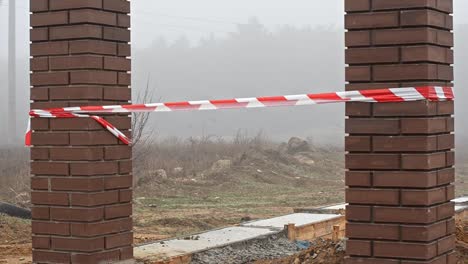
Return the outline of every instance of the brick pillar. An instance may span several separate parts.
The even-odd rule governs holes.
[[[375,104],[365,103],[348,103],[346,107],[346,134],[346,186],[346,201],[350,204],[347,208],[347,264],[408,264],[427,263],[438,264],[455,263],[454,248],[454,206],[450,201],[454,196],[454,135],[453,102],[421,102]],[[426,85],[452,85],[453,75],[453,64],[452,4],[452,0],[345,0],[346,12],[346,65],[347,90],[393,87],[406,87]]]
[[[75,119],[56,119],[34,118],[32,124],[34,131],[32,136],[31,163],[33,258],[33,263],[103,263],[131,259],[133,255],[132,220],[132,178],[131,147],[125,146],[93,120],[87,118]],[[31,0],[31,79],[31,108],[40,108],[127,103],[131,99],[130,82],[130,30],[130,2],[122,0]],[[130,117],[123,115],[105,117],[128,134],[131,127]]]

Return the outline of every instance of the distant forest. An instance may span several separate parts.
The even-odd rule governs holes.
[[[327,27],[302,27],[284,26],[273,31],[266,28],[256,19],[251,19],[249,22],[238,26],[236,31],[223,38],[217,38],[208,35],[196,43],[191,43],[184,35],[175,41],[169,42],[155,32],[155,39],[151,46],[143,49],[134,45],[132,57],[133,70],[132,74],[134,98],[147,87],[154,93],[153,100],[173,101],[271,95],[279,95],[344,90],[344,32],[341,28]],[[205,136],[210,135],[227,137],[232,136],[240,130],[253,134],[262,131],[272,139],[284,140],[292,136],[308,137],[318,143],[342,145],[344,129],[344,105],[326,105],[305,107],[250,110],[229,110],[217,112],[193,112],[162,114],[152,114],[151,125],[159,136]],[[468,98],[468,75],[464,74],[468,69],[468,50],[463,48],[468,46],[468,24],[456,27],[456,93],[458,98]],[[18,66],[18,85],[20,100],[17,114],[20,125],[26,122],[28,98],[28,60],[22,57]],[[468,126],[460,117],[468,115],[468,107],[457,104],[457,129],[467,130]],[[6,60],[0,57],[0,82],[6,85]],[[6,89],[0,89],[0,100],[5,100]],[[0,104],[2,113],[6,113],[6,100]],[[468,139],[468,135],[457,134],[458,141],[464,138]],[[1,114],[0,121],[4,124],[6,115]],[[4,134],[6,130],[1,126],[0,133]],[[25,130],[20,126],[19,131]]]

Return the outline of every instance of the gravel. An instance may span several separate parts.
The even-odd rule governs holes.
[[[192,257],[192,264],[211,264],[215,263],[232,264],[236,264],[249,263],[256,260],[263,259],[272,259],[284,257],[292,255],[300,251],[295,242],[289,241],[283,233],[279,234],[235,244],[220,248],[217,248],[194,254]]]

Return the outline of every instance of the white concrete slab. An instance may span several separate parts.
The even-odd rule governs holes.
[[[453,200],[451,201],[454,202],[457,204],[468,203],[468,196],[464,196],[466,197],[460,197]]]
[[[140,259],[159,257],[169,257],[183,255],[197,252],[226,245],[251,239],[267,235],[278,233],[278,230],[274,230],[265,228],[237,227],[229,227],[224,229],[214,230],[191,237],[196,237],[197,239],[188,240],[180,239],[175,239],[139,246],[135,248],[135,256]]]
[[[349,204],[345,203],[342,203],[344,204],[340,204],[331,206],[324,207],[319,209],[334,210],[345,210],[347,205]]]
[[[297,214],[292,214],[274,218],[256,221],[246,223],[241,226],[260,227],[271,227],[280,229],[284,229],[284,225],[290,224],[294,224],[297,226],[301,226],[315,223],[329,220],[341,217],[340,215],[334,214],[319,214],[299,213],[295,213]]]

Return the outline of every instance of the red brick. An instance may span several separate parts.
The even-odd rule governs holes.
[[[374,136],[372,142],[372,147],[375,152],[420,152],[424,151],[428,152],[437,150],[437,136]]]
[[[69,74],[66,72],[37,72],[32,74],[31,75],[31,85],[37,86],[50,85],[64,85],[69,83]]]
[[[66,238],[52,237],[52,248],[56,250],[68,251],[89,252],[97,251],[103,249],[104,249],[104,238],[91,238],[87,239],[83,238]]]
[[[106,190],[115,189],[130,188],[132,185],[132,177],[130,176],[117,176],[113,177],[106,177],[105,180],[105,188]]]
[[[104,27],[103,30],[103,39],[108,40],[124,42],[130,42],[130,32],[129,30],[124,28],[108,27]]]
[[[31,0],[29,1],[30,5],[30,10],[31,12],[35,12],[48,11],[48,0]]]
[[[346,252],[348,255],[361,256],[371,256],[372,254],[372,242],[370,241],[356,240],[349,239],[351,240],[346,241]]]
[[[116,26],[117,24],[117,14],[115,13],[102,11],[100,10],[86,9],[82,9],[80,10],[71,10],[70,13],[70,23],[90,23],[104,25]]]
[[[395,27],[399,26],[399,16],[400,16],[398,12],[380,12],[376,13],[357,13],[347,14],[345,17],[345,29],[369,29],[382,28]]]
[[[378,10],[401,9],[424,8],[428,8],[437,9],[446,12],[451,13],[452,11],[450,1],[443,0],[443,1],[412,0],[394,0],[390,1],[384,0],[373,0],[373,10]]]
[[[90,163],[86,162],[88,163],[71,163],[70,166],[70,171],[71,175],[78,176],[91,176],[106,175],[110,175],[117,174],[118,172],[118,163],[116,162],[98,162]]]
[[[385,117],[390,116],[392,117],[396,116],[409,117],[411,116],[416,117],[429,116],[436,115],[437,111],[437,105],[435,102],[419,101],[413,101],[415,102],[393,103],[388,103],[374,104],[373,112],[374,116],[379,117]]]
[[[368,103],[353,102],[350,102],[346,103],[346,116],[363,117],[367,117],[372,115],[372,104]]]
[[[80,147],[76,148],[72,148],[66,147],[68,148],[50,148],[50,159],[58,161],[93,161],[102,160],[103,156],[103,149],[98,147],[90,148],[82,148]]]
[[[453,184],[446,187],[446,200],[449,201],[455,199],[455,187]]]
[[[64,55],[68,54],[68,42],[43,42],[39,43],[31,43],[30,49],[31,55],[32,56],[38,56],[59,55]]]
[[[423,79],[434,80],[453,80],[453,74],[452,67],[448,66],[437,65],[427,64],[402,64],[398,65],[378,65],[373,67],[373,76],[374,80],[379,81],[411,80],[419,80]]]
[[[400,262],[399,260],[395,260],[378,258],[369,258],[351,257],[345,257],[345,264],[400,264]]]
[[[70,223],[54,222],[53,222],[32,221],[32,230],[33,234],[37,234],[52,235],[66,236],[70,235]]]
[[[50,247],[50,237],[46,236],[37,236],[33,235],[32,238],[32,247],[36,249],[49,249]]]
[[[133,247],[125,247],[120,249],[121,255],[121,260],[127,260],[132,259],[134,258],[133,251]]]
[[[455,169],[453,168],[447,168],[449,169],[439,170],[437,173],[437,183],[438,185],[442,185],[451,183],[455,181]]]
[[[389,29],[377,30],[372,32],[372,44],[377,45],[382,45],[423,44],[434,44],[444,46],[453,46],[453,36],[450,32],[446,32],[442,30],[420,27],[422,28]]]
[[[437,180],[437,172],[433,171],[429,172],[413,171],[377,171],[373,173],[373,183],[375,187],[386,187],[419,188],[426,188],[433,187],[438,185]]]
[[[374,241],[374,256],[379,257],[387,257],[406,258],[415,259],[428,260],[436,256],[437,256],[437,244],[435,243],[426,244],[408,243],[394,242]]]
[[[111,134],[107,131],[96,131],[94,132],[79,132],[71,133],[70,136],[70,144],[76,146],[87,146],[102,145],[100,144],[107,145],[118,144],[116,137]]]
[[[346,236],[349,238],[361,239],[394,240],[399,240],[400,236],[400,229],[398,225],[386,225],[382,224],[362,223],[354,223],[348,222],[346,225]]]
[[[51,186],[52,190],[63,191],[83,191],[85,192],[100,191],[104,189],[104,178],[77,178],[51,178]]]
[[[127,73],[121,72],[119,72],[118,75],[118,84],[120,85],[124,85],[129,86],[131,83],[131,75]]]
[[[130,2],[125,0],[103,0],[103,8],[107,10],[124,13],[130,13]]]
[[[50,218],[50,208],[48,207],[33,206],[31,207],[31,211],[32,219],[35,220],[49,220]]]
[[[432,223],[437,221],[437,207],[426,207],[422,208],[414,207],[386,207],[376,206],[373,211],[374,217],[374,222],[385,223],[404,223],[425,224]]]
[[[345,125],[345,132],[351,134],[400,134],[400,121],[397,119],[367,119],[353,118],[351,119],[347,119]]]
[[[119,202],[119,192],[117,191],[106,191],[108,192],[90,193],[72,193],[70,196],[70,202],[72,206],[82,206],[86,207],[106,205],[114,204]]]
[[[440,239],[437,243],[437,254],[440,255],[446,253],[455,249],[455,242],[456,238],[455,235],[453,235]]]
[[[410,10],[408,11],[402,11],[400,16],[402,26],[431,26],[452,30],[451,16],[450,15],[432,10]]]
[[[34,13],[30,15],[30,25],[33,27],[47,26],[56,25],[61,25],[68,24],[68,13],[66,12],[50,12],[48,13]]]
[[[407,134],[432,134],[439,133],[450,132],[450,130],[447,126],[447,119],[445,118],[433,117],[435,118],[419,118],[403,119],[401,120],[402,128],[402,133]],[[433,110],[430,112],[433,113]]]
[[[400,194],[399,190],[385,189],[381,189],[348,188],[346,191],[346,202],[352,204],[364,204],[387,205],[399,205],[399,198]]]
[[[453,50],[447,48],[430,45],[426,45],[422,46],[410,46],[402,48],[402,62],[429,62],[444,63],[453,64]]]
[[[125,101],[129,101],[131,98],[131,89],[129,89],[125,87],[106,87],[105,89],[104,87],[104,92],[103,99],[106,100],[112,100]]]
[[[345,185],[348,186],[355,186],[364,187],[371,186],[371,176],[372,178],[371,172],[355,171],[346,171],[345,178]]]
[[[104,57],[104,69],[110,70],[123,71],[130,71],[131,69],[131,62],[129,59],[120,57]]]
[[[368,63],[366,64],[375,63],[395,63],[399,62],[399,49],[395,47],[385,47],[381,48],[355,48],[346,50],[346,55],[345,60],[346,64],[359,64]]]
[[[345,11],[347,12],[362,11],[366,11],[370,10],[370,0],[345,0]]]
[[[67,163],[53,162],[32,161],[34,162],[31,162],[31,174],[37,175],[56,176],[65,176],[69,175],[69,167]]]
[[[445,152],[440,153],[424,154],[402,154],[402,168],[410,170],[428,170],[446,167],[446,162]]]
[[[119,202],[122,203],[132,202],[133,192],[131,189],[127,189],[125,190],[119,190]]]
[[[130,20],[130,16],[125,14],[118,14],[117,21],[118,21],[117,24],[119,27],[130,28],[131,24]]]
[[[31,148],[30,155],[31,160],[48,160],[49,158],[49,150],[48,148],[44,148],[34,147],[36,148]]]
[[[117,51],[117,47],[116,43],[107,41],[95,40],[73,40],[75,41],[70,41],[70,53],[73,54],[85,54],[83,53],[91,54],[114,55],[116,55]]]
[[[62,70],[83,69],[103,69],[103,58],[99,56],[85,55],[80,56],[53,57],[50,58],[50,66],[52,70]],[[82,98],[85,99],[87,98]]]
[[[32,253],[34,261],[35,261],[39,263],[45,262],[44,263],[50,262],[57,263],[70,263],[71,258],[70,253],[62,252],[45,251],[35,250],[34,251],[34,248]]]
[[[32,177],[31,178],[31,189],[34,190],[48,190],[49,184],[49,180],[48,178]]]
[[[103,37],[103,30],[101,26],[93,25],[89,25],[83,24],[81,25],[63,26],[50,28],[50,39],[53,40],[77,39],[96,38],[98,39]]]
[[[31,58],[30,61],[30,70],[33,71],[47,71],[49,68],[48,58],[43,57],[39,57],[37,58]]]
[[[72,84],[109,84],[107,85],[117,84],[117,74],[116,72],[106,71],[78,71],[76,72],[71,72],[70,75],[70,80]]]
[[[122,174],[127,174],[132,172],[132,161],[130,160],[126,161],[119,161],[119,173]]]
[[[119,247],[128,246],[133,244],[133,233],[131,232],[127,233],[125,233],[111,236],[107,236],[105,239],[105,245],[106,249],[110,249]]]
[[[445,221],[441,221],[432,225],[426,225],[422,226],[416,225],[401,225],[401,235],[402,240],[407,241],[413,241],[430,242],[441,237],[445,236],[447,230]]]
[[[73,254],[71,259],[72,263],[111,263],[118,262],[120,259],[120,251],[118,250],[113,250],[111,251],[105,251],[97,253],[86,254],[82,253]]]
[[[345,165],[347,169],[400,169],[400,155],[396,154],[347,154],[346,157],[346,165]]]
[[[370,136],[347,136],[345,139],[345,148],[347,151],[354,152],[360,152],[371,151],[371,149],[372,141]]]
[[[49,6],[50,5],[50,10],[61,10],[87,8],[95,8],[99,9],[103,7],[102,4],[102,0],[83,0],[79,1],[71,0],[50,0]]]
[[[79,237],[91,237],[104,235],[123,232],[130,231],[132,230],[132,222],[131,218],[126,218],[113,221],[108,221],[96,223],[71,223],[71,235]]]
[[[42,133],[38,132],[34,132],[32,135],[31,141],[33,145],[38,146],[42,146],[47,145],[51,146],[55,145],[57,146],[64,145],[68,145],[69,143],[69,137],[68,133],[54,133],[46,132]]]
[[[35,191],[31,192],[31,203],[38,205],[60,205],[65,206],[69,205],[69,201],[68,194],[66,193],[46,192],[42,192]]]
[[[366,206],[348,205],[346,208],[346,219],[349,221],[371,221],[372,217],[372,207]]]
[[[49,40],[49,32],[48,28],[35,28],[30,30],[30,41],[34,42],[35,41],[45,41]]]
[[[401,198],[403,205],[424,205],[428,206],[447,201],[446,196],[446,191],[445,186],[444,188],[440,188],[425,190],[402,190]]]
[[[437,112],[438,115],[453,115],[454,113],[454,101],[439,101],[441,102],[437,102],[438,109]]]
[[[30,89],[30,99],[33,100],[48,100],[49,98],[48,94],[49,90],[48,88],[44,88],[38,87],[39,88],[34,88]]]
[[[451,134],[447,134],[445,135],[441,135],[437,136],[437,149],[440,150],[449,150],[455,148],[455,135]]]
[[[371,80],[371,68],[368,66],[351,66],[346,68],[346,72],[345,73],[347,82],[348,81],[360,81],[362,82]]]
[[[128,217],[132,215],[132,204],[120,204],[122,205],[106,206],[105,209],[105,219],[113,219],[117,218]]]
[[[132,156],[132,150],[130,146],[112,146],[108,147],[104,147],[104,159],[107,160],[111,160],[130,159]]]
[[[51,207],[50,210],[50,216],[52,220],[61,221],[71,221],[90,222],[94,222],[103,219],[104,213],[103,208],[71,208]]]
[[[345,33],[345,43],[347,47],[352,47],[367,46],[371,45],[371,32],[369,31],[350,31]]]
[[[34,118],[32,119],[31,120],[31,129],[33,129],[35,131],[45,131],[49,130],[49,120],[46,118]],[[35,141],[36,139],[36,142],[34,143],[39,143],[37,140],[38,139],[36,135]],[[43,138],[46,139],[47,139],[47,137]]]
[[[131,48],[129,44],[125,43],[118,43],[118,56],[122,56],[127,57],[131,56]]]
[[[442,205],[437,206],[437,220],[440,220],[450,218],[454,216],[455,210],[455,206],[453,202],[449,202]]]

